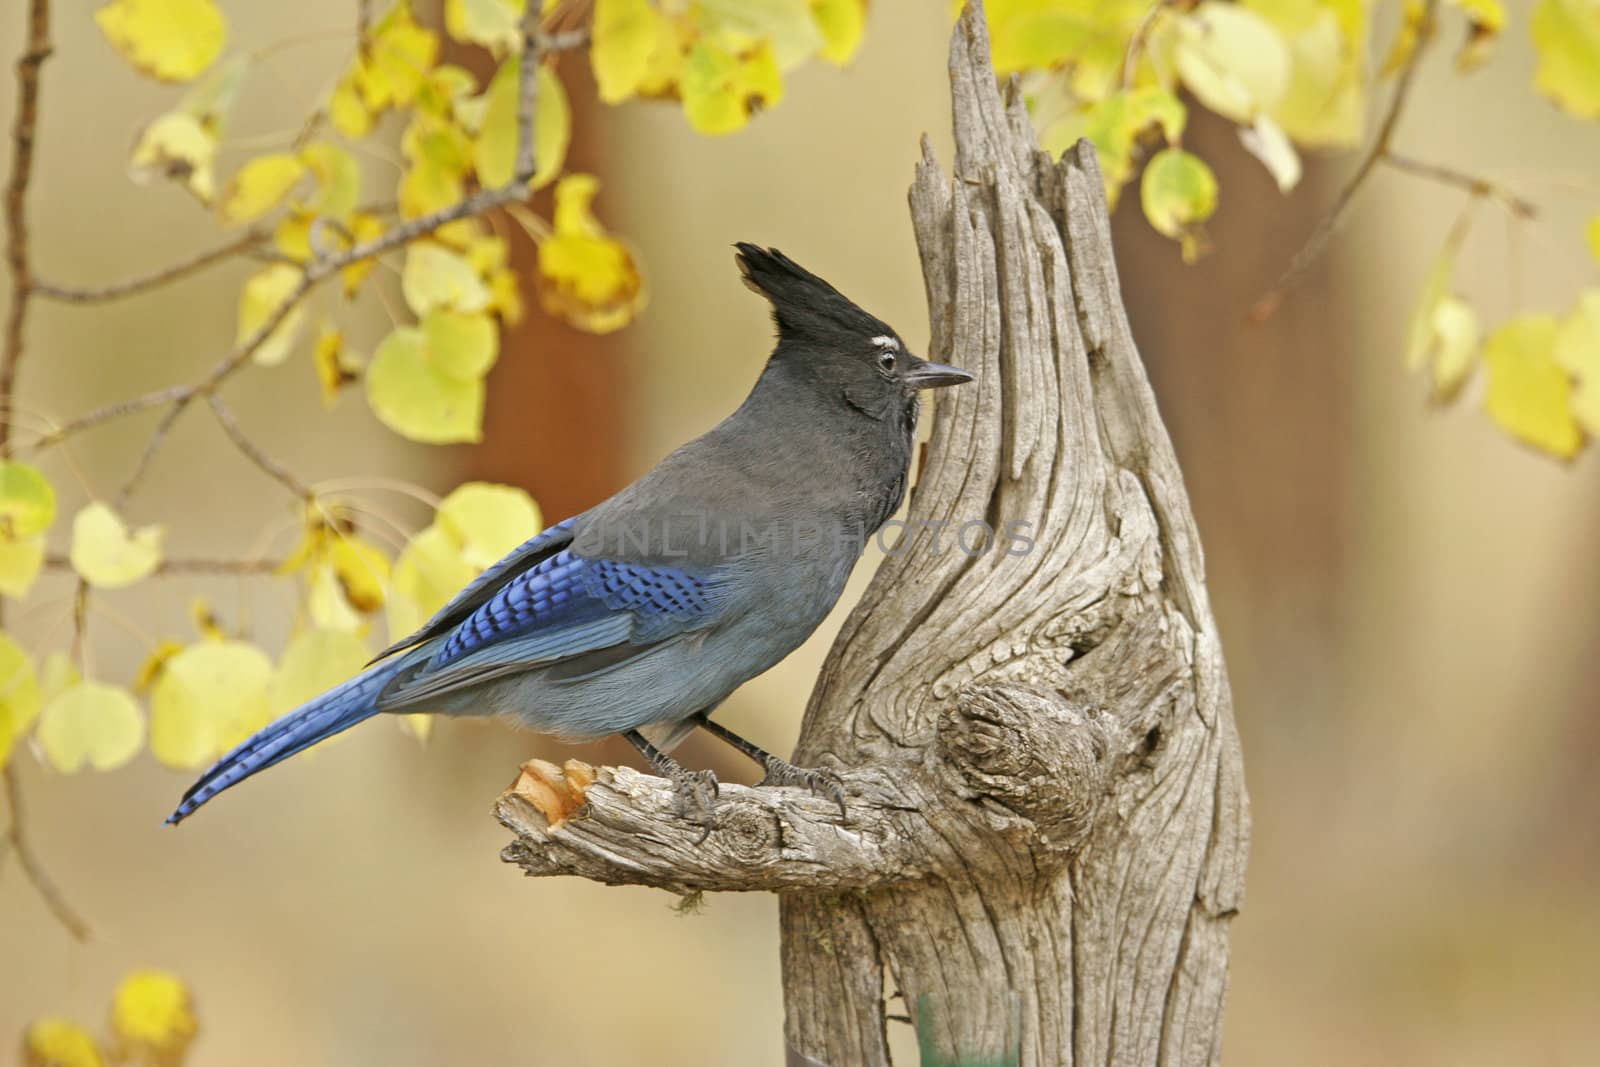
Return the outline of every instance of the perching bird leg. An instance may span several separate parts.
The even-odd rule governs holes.
[[[790,786],[807,789],[814,794],[825,795],[839,806],[841,817],[846,815],[843,785],[841,779],[831,771],[798,767],[764,750],[760,747],[705,717],[699,717],[698,724],[714,736],[725,742],[762,766],[767,771],[759,786]]]
[[[695,808],[703,821],[703,831],[696,843],[703,842],[714,829],[713,802],[718,792],[718,780],[711,770],[691,771],[653,745],[638,730],[629,730],[622,734],[645,758],[658,774],[674,783],[679,814],[687,820],[693,818],[692,812]]]

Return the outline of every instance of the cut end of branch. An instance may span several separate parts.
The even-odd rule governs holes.
[[[557,829],[583,810],[587,802],[586,791],[596,780],[596,767],[572,758],[560,767],[543,759],[532,759],[522,764],[519,775],[505,795],[523,799],[543,816],[551,830]]]

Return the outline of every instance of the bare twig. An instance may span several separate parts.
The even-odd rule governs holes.
[[[515,185],[525,183],[533,177],[537,167],[534,130],[538,88],[537,69],[541,53],[541,36],[540,25],[542,5],[528,2],[522,24],[522,49],[519,70],[519,103],[516,164],[512,180]]]
[[[25,828],[25,809],[15,766],[10,766],[0,773],[3,778],[10,812],[6,836],[23,872],[57,920],[76,941],[87,941],[91,933],[88,924],[66,899],[35,853]]]
[[[283,485],[292,493],[306,503],[314,499],[314,492],[285,466],[267,454],[245,434],[232,411],[217,393],[209,396],[209,404],[220,425],[242,454],[269,476]]]
[[[173,400],[172,405],[163,416],[146,444],[128,477],[118,491],[115,500],[116,509],[122,511],[137,488],[175,424],[196,395],[195,389],[189,388]]]
[[[275,574],[283,565],[283,561],[278,559],[233,559],[196,557],[192,558],[164,558],[152,573],[157,576],[242,576]],[[53,570],[68,571],[73,569],[70,557],[60,554],[49,554],[45,560],[45,566]]]
[[[270,234],[263,230],[251,230],[224,244],[148,274],[100,286],[73,287],[56,284],[34,277],[32,292],[40,297],[68,303],[93,303],[113,300],[138,294],[182,278],[240,253],[253,250],[269,238]]]
[[[19,446],[19,451],[33,451],[54,446],[83,430],[91,428],[104,422],[152,409],[178,400],[191,389],[187,384],[167,387],[98,408],[69,420],[31,442],[26,442]]]
[[[0,407],[9,410],[15,392],[17,375],[23,352],[23,338],[33,281],[28,243],[26,200],[32,174],[37,130],[41,67],[51,53],[49,0],[31,0],[28,11],[27,44],[16,65],[18,93],[11,133],[12,161],[4,199],[6,226],[6,256],[12,278],[12,293],[0,349]],[[0,455],[9,454],[10,434],[9,423],[0,423]]]
[[[1271,316],[1306,269],[1320,257],[1332,236],[1344,221],[1357,195],[1378,163],[1387,155],[1410,94],[1421,60],[1432,38],[1438,0],[1426,0],[1418,23],[1416,44],[1398,75],[1394,90],[1374,141],[1326,213],[1273,287],[1256,302],[1251,313],[1253,320],[1263,321]]]
[[[1463,189],[1474,196],[1493,200],[1516,218],[1530,220],[1538,216],[1537,205],[1488,179],[1456,170],[1446,166],[1419,160],[1390,151],[1384,154],[1381,161],[1396,170],[1443,184]]]

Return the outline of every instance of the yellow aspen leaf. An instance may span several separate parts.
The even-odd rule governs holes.
[[[446,308],[469,313],[483,310],[488,304],[489,292],[477,273],[463,256],[434,242],[416,241],[406,247],[406,258],[402,272],[402,291],[407,303],[416,314],[423,315],[437,308]]]
[[[161,561],[161,545],[164,532],[160,526],[148,526],[130,531],[120,516],[107,504],[94,501],[80,510],[74,520],[70,560],[76,572],[95,588],[109,589],[125,587],[145,578],[154,571]]]
[[[419,91],[416,104],[419,110],[441,118],[455,118],[464,120],[459,110],[460,104],[472,96],[477,88],[477,81],[469,71],[453,64],[442,64],[430,72]]]
[[[362,245],[375,240],[383,235],[386,228],[381,219],[373,215],[359,212],[352,216],[348,227],[356,245]],[[355,261],[340,270],[342,289],[347,299],[355,296],[362,283],[372,270],[376,261],[372,257]]]
[[[333,88],[327,101],[326,108],[331,123],[336,131],[352,141],[363,139],[370,133],[375,121],[357,84],[360,61],[358,59]]]
[[[41,702],[47,705],[58,696],[81,681],[81,674],[77,666],[67,654],[58,650],[46,655],[38,670],[38,680]]]
[[[1301,160],[1293,145],[1281,127],[1266,114],[1259,114],[1252,125],[1238,127],[1240,141],[1244,148],[1264,165],[1273,178],[1280,192],[1286,194],[1296,187],[1302,175]]]
[[[1352,146],[1361,142],[1367,100],[1366,53],[1371,5],[1361,2],[1332,5],[1304,0],[1245,0],[1245,6],[1269,22],[1285,41],[1291,60],[1289,81],[1283,95],[1268,113],[1294,141],[1303,146]],[[1414,27],[1409,47],[1414,47]]]
[[[356,634],[347,630],[310,628],[301,631],[292,639],[283,654],[270,686],[269,699],[270,713],[275,716],[288,712],[360,672],[371,656],[365,642]]]
[[[1571,409],[1572,384],[1567,372],[1553,357],[1558,324],[1552,315],[1533,314],[1516,317],[1493,332],[1485,342],[1484,355],[1489,377],[1484,409],[1503,429],[1523,442],[1564,460],[1575,456],[1583,445],[1583,436]]]
[[[497,315],[503,324],[514,325],[520,322],[524,313],[522,297],[518,279],[515,273],[506,268],[494,272],[488,279],[491,295],[488,308]]]
[[[344,221],[349,218],[357,205],[361,184],[361,172],[359,163],[349,151],[331,142],[321,141],[305,145],[298,158],[313,175],[318,185],[318,192],[308,205],[312,215]]]
[[[51,483],[38,469],[28,464],[13,460],[0,460],[0,532],[15,537],[27,537],[46,532],[53,523],[56,515],[56,497]]]
[[[160,762],[177,769],[192,769],[210,763],[270,721],[268,690],[273,673],[271,661],[261,649],[240,640],[203,640],[184,649],[170,660],[152,688],[150,719],[150,749]]]
[[[22,1045],[24,1067],[104,1067],[106,1061],[94,1039],[86,1029],[72,1021],[56,1018],[45,1018],[32,1023],[24,1033]]]
[[[810,0],[699,0],[694,9],[701,31],[737,53],[759,43],[768,47],[779,70],[790,70],[815,54],[824,46],[825,40],[811,9]]]
[[[1415,373],[1424,367],[1437,339],[1436,310],[1451,292],[1456,259],[1467,232],[1465,225],[1457,225],[1451,231],[1429,270],[1424,282],[1423,289],[1409,326],[1403,362],[1407,372]]]
[[[1261,111],[1271,111],[1284,95],[1289,85],[1292,63],[1287,45],[1270,23],[1246,7],[1214,0],[1204,0],[1192,13],[1179,21],[1175,54],[1177,69],[1185,85],[1206,107],[1235,122],[1250,123]]]
[[[464,250],[468,261],[472,267],[481,277],[486,279],[493,273],[506,267],[509,260],[509,245],[505,239],[496,235],[481,235],[469,242]]]
[[[305,607],[311,621],[317,628],[361,633],[366,627],[365,620],[349,601],[344,587],[330,562],[324,559],[311,568],[308,574]]]
[[[45,539],[41,536],[17,539],[0,534],[0,594],[14,598],[22,598],[28,594],[42,569],[45,556]]]
[[[192,996],[186,984],[177,976],[164,971],[146,970],[130,973],[119,984],[113,996],[111,1019],[121,1058],[166,1067],[179,1067],[198,1031]]]
[[[437,509],[436,524],[457,542],[461,550],[461,558],[469,565],[480,570],[493,564],[542,528],[542,516],[531,496],[519,487],[471,481],[459,486],[442,501]]]
[[[390,569],[388,558],[376,545],[353,534],[339,534],[331,539],[329,547],[329,561],[347,599],[354,609],[365,614],[375,612],[383,606]]]
[[[422,159],[411,164],[402,175],[397,190],[397,200],[401,216],[409,219],[431,214],[459,202],[465,196],[465,179],[462,173],[450,170],[429,159]]]
[[[133,683],[133,691],[138,695],[145,695],[165,667],[168,661],[185,647],[181,642],[170,638],[162,638],[142,663]]]
[[[129,693],[122,688],[94,681],[80,681],[68,687],[45,704],[39,716],[36,736],[49,764],[60,773],[75,773],[87,766],[102,771],[113,770],[127,763],[138,751],[144,739],[144,723],[137,705]]]
[[[527,0],[515,3],[510,0],[445,0],[444,9],[445,26],[448,33],[458,41],[479,44],[498,54],[519,49],[521,41],[520,21]]]
[[[0,634],[0,769],[5,768],[15,740],[26,735],[39,714],[42,704],[38,681],[31,659],[17,644],[4,634]]]
[[[518,89],[520,59],[514,56],[502,63],[485,92],[486,104],[472,155],[480,183],[486,187],[502,186],[512,181],[517,151],[519,98]],[[563,83],[549,66],[541,65],[537,73],[537,93],[535,131],[535,171],[529,187],[537,189],[549,183],[563,168],[571,134],[571,112]]]
[[[209,204],[215,194],[214,162],[218,146],[216,136],[193,114],[174,112],[157,117],[141,132],[130,158],[129,172],[134,181],[144,183],[157,176],[180,182],[203,204]]]
[[[1433,334],[1436,339],[1436,353],[1433,365],[1433,389],[1435,400],[1447,402],[1455,397],[1470,378],[1476,364],[1481,333],[1476,313],[1472,307],[1458,296],[1447,296],[1435,307],[1432,318]]]
[[[1586,237],[1591,252],[1596,262],[1600,264],[1600,215],[1596,215],[1586,226]]]
[[[464,175],[473,165],[473,142],[466,132],[449,119],[418,111],[403,133],[401,145],[403,154],[410,161],[429,161],[445,172]]]
[[[824,44],[819,54],[824,60],[837,65],[844,65],[854,58],[864,34],[866,9],[865,0],[811,0],[812,12],[824,39]]]
[[[648,73],[651,56],[671,31],[665,17],[647,0],[596,0],[592,26],[591,62],[601,100],[612,105],[634,96]]]
[[[1040,135],[1042,147],[1053,155],[1060,155],[1082,138],[1088,137],[1095,145],[1101,164],[1109,203],[1114,207],[1123,185],[1132,177],[1141,143],[1147,138],[1172,143],[1181,138],[1188,113],[1183,103],[1169,90],[1154,85],[1115,92],[1084,106],[1072,100],[1061,79],[1051,79],[1050,89],[1064,94],[1059,114],[1048,119]]]
[[[346,349],[342,331],[326,322],[322,327],[313,349],[313,363],[320,387],[324,407],[331,409],[336,402],[339,392],[345,387],[359,378],[359,360]]]
[[[774,105],[781,99],[782,87],[776,57],[770,45],[763,40],[742,57],[707,38],[697,41],[684,60],[679,86],[685,114],[691,126],[700,133],[711,135],[726,134],[742,128],[756,111]]]
[[[410,0],[402,0],[372,27],[367,60],[358,66],[355,81],[366,107],[373,112],[393,106],[405,106],[412,102],[436,60],[439,49],[438,35],[417,23],[412,13]]]
[[[1588,289],[1581,294],[1573,312],[1560,322],[1554,342],[1553,356],[1557,364],[1574,378],[1576,387],[1572,400],[1572,412],[1579,423],[1590,436],[1600,437],[1600,289]]]
[[[389,632],[392,639],[398,639],[415,630],[479,573],[464,557],[460,541],[436,522],[416,534],[401,553],[395,564],[389,608]]]
[[[1504,27],[1506,16],[1500,0],[1449,0],[1453,7],[1457,7],[1466,16],[1468,25],[1466,38],[1457,54],[1457,68],[1464,73],[1475,69],[1487,60],[1499,35]]]
[[[485,387],[481,379],[464,380],[444,374],[428,356],[426,343],[421,329],[404,327],[392,331],[379,345],[365,374],[367,398],[371,409],[385,425],[409,439],[432,444],[480,441]]]
[[[112,46],[140,72],[164,81],[175,82],[190,81],[206,70],[220,54],[226,39],[226,22],[213,0],[114,0],[97,10],[94,19]]]
[[[248,279],[241,291],[236,343],[245,344],[256,336],[291,297],[302,281],[303,272],[291,264],[275,263],[262,268]],[[303,324],[305,308],[297,305],[284,316],[254,351],[253,358],[256,363],[269,366],[279,364],[287,358]]]
[[[646,294],[636,261],[625,245],[608,235],[590,210],[599,185],[592,175],[576,174],[564,177],[555,190],[553,233],[539,243],[537,284],[542,306],[550,313],[582,329],[596,333],[610,332],[627,324],[645,304]]]
[[[1003,0],[985,4],[991,35],[994,68],[1002,77],[1023,71],[1054,69],[1069,66],[1083,70],[1087,80],[1106,85],[1108,75],[1115,72],[1119,81],[1125,46],[1151,6],[1143,0],[1083,0],[1066,3],[1031,0]],[[1089,98],[1102,95],[1102,91],[1082,94]]]
[[[233,176],[225,187],[217,209],[223,223],[234,224],[252,221],[265,215],[279,204],[304,175],[306,168],[300,157],[284,153],[273,153],[252,159]]]
[[[309,263],[312,258],[312,251],[310,243],[310,230],[316,216],[306,209],[294,208],[285,215],[274,228],[273,242],[278,251],[290,260],[300,264]]]
[[[462,381],[481,381],[492,367],[499,355],[499,335],[497,327],[487,310],[469,315],[438,307],[425,315],[420,324],[429,359],[441,374]]]
[[[1532,32],[1538,63],[1535,72],[1535,87],[1570,113],[1583,118],[1600,117],[1600,4],[1592,0],[1541,0],[1533,14]]]
[[[1198,157],[1181,149],[1168,148],[1157,154],[1146,166],[1141,185],[1141,202],[1146,217],[1160,234],[1180,241],[1184,262],[1192,263],[1204,249],[1202,225],[1216,209],[1218,191],[1216,179],[1208,165]]]

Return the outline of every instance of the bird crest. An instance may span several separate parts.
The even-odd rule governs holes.
[[[862,309],[825,280],[803,268],[775,248],[765,248],[746,242],[736,244],[738,262],[745,286],[765,297],[770,302],[780,341],[808,342],[826,345],[855,347],[864,344],[900,346],[897,336],[889,326]]]

